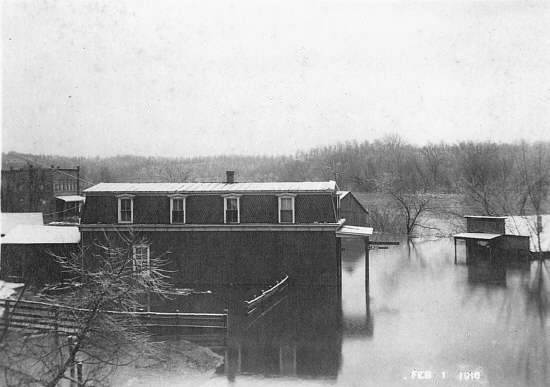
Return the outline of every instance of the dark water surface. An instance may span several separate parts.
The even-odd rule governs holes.
[[[347,386],[426,386],[433,385],[550,386],[550,320],[548,312],[550,294],[549,261],[545,266],[537,262],[523,268],[453,265],[453,243],[451,239],[420,240],[383,250],[370,251],[370,297],[366,296],[364,251],[362,242],[345,241],[342,268],[342,289],[328,288],[291,288],[274,308],[255,322],[232,317],[227,351],[218,351],[227,359],[213,376],[193,381],[193,385],[216,386],[326,385]],[[187,385],[186,380],[157,374],[158,385]]]

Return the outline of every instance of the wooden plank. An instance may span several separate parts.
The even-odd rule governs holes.
[[[253,299],[248,301],[244,301],[245,305],[249,308],[253,308],[258,304],[269,298],[272,295],[285,288],[288,284],[288,275],[287,275],[280,281],[279,281],[273,286],[267,290],[262,292],[262,294],[257,297]]]

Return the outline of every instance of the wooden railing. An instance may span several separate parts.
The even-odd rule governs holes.
[[[0,321],[0,330],[8,328],[38,331],[54,331],[72,334],[81,328],[82,320],[93,311],[86,309],[72,308],[67,306],[31,301],[0,299],[0,308],[4,308]],[[139,312],[99,311],[99,313],[116,316],[137,318],[140,322],[140,326],[153,330],[170,330],[187,334],[192,334],[196,332],[218,332],[224,335],[227,328],[227,313],[221,314],[197,313],[173,313]]]
[[[245,313],[250,316],[251,315],[265,310],[272,302],[275,298],[275,296],[279,294],[283,291],[288,287],[289,279],[288,275],[285,275],[282,279],[276,282],[273,286],[268,289],[261,292],[260,295],[256,296],[252,299],[244,302],[245,309]]]

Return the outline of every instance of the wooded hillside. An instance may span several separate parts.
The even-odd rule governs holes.
[[[432,144],[416,146],[407,143],[397,136],[388,136],[382,140],[373,142],[348,142],[301,152],[291,156],[221,156],[186,158],[147,157],[126,155],[102,158],[98,157],[69,157],[23,154],[12,152],[3,154],[2,169],[24,167],[29,164],[46,167],[51,165],[65,167],[80,165],[84,185],[102,182],[173,182],[196,181],[223,181],[225,170],[236,170],[236,181],[274,181],[335,180],[341,189],[365,192],[395,192],[411,194],[442,193],[461,193],[470,199],[481,213],[489,214],[533,212],[545,205],[550,187],[550,142],[536,143],[521,143],[465,142],[454,144]]]

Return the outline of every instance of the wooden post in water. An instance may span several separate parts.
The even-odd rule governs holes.
[[[370,293],[369,289],[370,275],[370,266],[369,243],[369,239],[367,236],[365,239],[364,237],[365,255],[365,293],[366,297],[367,317],[370,313]]]
[[[82,369],[83,363],[80,361],[79,360],[76,364],[77,374],[78,387],[82,387],[84,386],[83,379],[83,374]]]
[[[456,266],[457,262],[457,240],[458,239],[454,238],[454,263]]]

